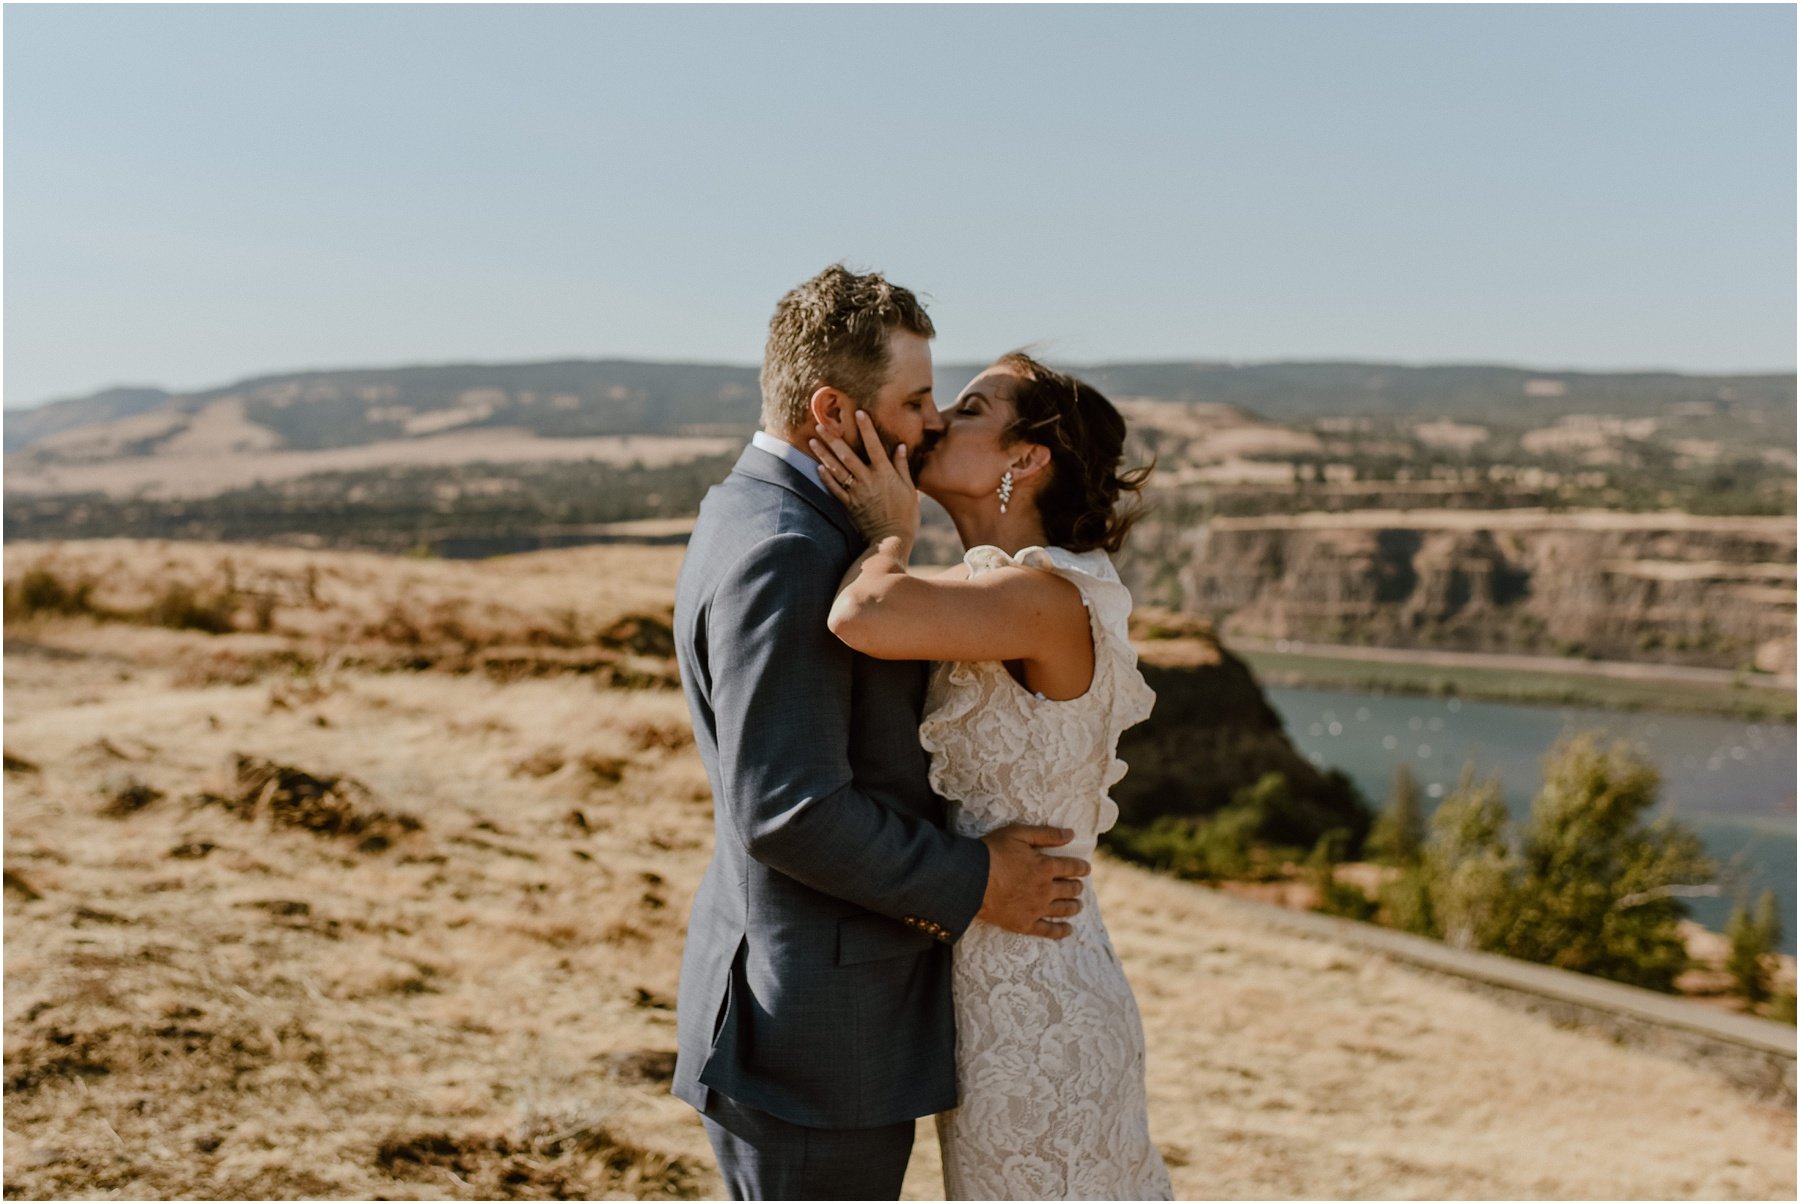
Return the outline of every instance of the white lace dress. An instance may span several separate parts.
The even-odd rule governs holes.
[[[1070,937],[1060,941],[1013,934],[977,920],[953,948],[959,1106],[938,1118],[948,1199],[1169,1199],[1171,1182],[1147,1128],[1144,1039],[1139,1013],[1090,887]],[[938,665],[928,695],[920,739],[931,756],[930,783],[949,803],[954,830],[975,837],[1015,821],[1059,825],[1077,832],[1067,852],[1085,858],[1118,816],[1107,790],[1127,769],[1114,755],[1121,731],[1149,716],[1155,696],[1139,673],[1127,633],[1132,600],[1105,553],[1033,547],[1011,557],[998,548],[982,545],[964,556],[971,575],[1014,564],[1051,570],[1077,584],[1089,609],[1096,667],[1089,691],[1072,701],[1045,700],[1019,685],[999,662],[957,662]]]

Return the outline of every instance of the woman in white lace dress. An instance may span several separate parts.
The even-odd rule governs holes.
[[[1086,858],[1118,815],[1107,791],[1126,771],[1114,753],[1121,730],[1148,717],[1154,697],[1137,668],[1126,629],[1132,601],[1109,560],[1131,523],[1117,502],[1141,486],[1144,472],[1119,473],[1125,425],[1115,408],[1087,385],[1015,352],[981,374],[943,415],[945,430],[922,459],[918,487],[946,507],[967,549],[963,564],[937,577],[911,574],[906,565],[918,524],[918,503],[904,446],[867,463],[841,441],[815,446],[827,485],[849,508],[871,545],[846,575],[830,616],[832,630],[849,645],[877,658],[937,660],[921,728],[933,786],[948,802],[956,830],[977,837],[1010,823],[1054,824],[1076,833],[1064,852]],[[1090,890],[1052,919],[1059,941],[1010,933],[976,920],[953,950],[959,1106],[938,1118],[948,1199],[1167,1199],[1170,1180],[1147,1127],[1144,1041],[1139,1013]],[[865,448],[880,448],[873,426],[858,415]]]

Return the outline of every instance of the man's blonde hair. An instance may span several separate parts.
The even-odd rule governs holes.
[[[771,319],[760,378],[763,426],[774,434],[785,434],[803,426],[809,418],[809,399],[818,388],[830,386],[846,394],[861,407],[872,403],[889,373],[889,332],[896,327],[930,339],[936,332],[921,303],[910,290],[892,284],[879,273],[855,274],[840,263],[832,265],[784,295]]]

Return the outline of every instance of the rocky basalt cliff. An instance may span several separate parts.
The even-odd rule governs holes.
[[[1131,768],[1110,793],[1120,808],[1120,823],[1140,826],[1166,815],[1193,817],[1209,815],[1228,805],[1239,790],[1274,772],[1285,777],[1288,813],[1276,819],[1282,840],[1305,847],[1330,830],[1342,829],[1359,841],[1370,822],[1370,811],[1354,785],[1341,772],[1323,772],[1298,752],[1247,665],[1219,644],[1207,626],[1145,607],[1134,616],[1140,667],[1157,697],[1152,717],[1122,734],[1117,754]]]
[[[1119,566],[1139,597],[1153,597],[1218,623],[1220,634],[1385,646],[1571,655],[1793,673],[1795,662],[1795,524],[1793,518],[1516,510],[1477,512],[1437,510],[1221,518],[1188,532],[1146,526]]]

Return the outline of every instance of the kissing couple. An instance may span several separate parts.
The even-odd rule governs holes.
[[[933,398],[932,321],[911,291],[835,264],[783,296],[772,319],[761,372],[762,426],[728,477],[705,496],[680,573],[674,618],[680,671],[715,805],[715,850],[690,912],[679,990],[675,1094],[698,1110],[733,1199],[898,1199],[919,1116],[937,1114],[948,1199],[1169,1199],[1171,1181],[1148,1131],[1142,1021],[1085,877],[1097,838],[1118,816],[1107,790],[1126,770],[1115,754],[1121,730],[1148,717],[1154,700],[1127,636],[1132,600],[1110,561],[1132,521],[1118,503],[1141,487],[1148,470],[1121,471],[1125,421],[1100,392],[1019,352],[1000,357],[940,413]],[[907,566],[920,521],[920,490],[948,511],[967,550],[962,564],[938,576]]]

